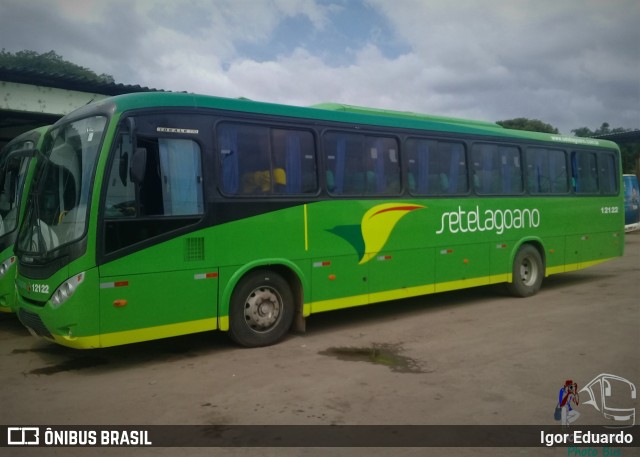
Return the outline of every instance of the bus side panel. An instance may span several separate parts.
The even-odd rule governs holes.
[[[567,246],[565,237],[549,237],[544,239],[545,257],[545,271],[546,275],[561,273],[565,271],[565,266],[567,254]]]
[[[515,243],[514,241],[497,240],[497,241],[489,245],[490,261],[490,283],[493,284],[497,283],[508,282],[510,278],[510,274],[512,269],[511,265],[512,249]]]
[[[169,272],[158,272],[134,275],[125,275],[101,277],[100,288],[100,317],[102,334],[180,323],[192,322],[216,317],[216,302],[218,281],[217,273],[207,273],[200,269]],[[200,331],[194,328],[193,332]]]
[[[579,264],[580,262],[581,252],[584,249],[583,244],[585,240],[583,235],[570,235],[566,237],[566,243],[565,272],[573,271],[580,268]]]
[[[202,259],[190,260],[185,238],[177,238],[142,250],[100,266],[100,327],[103,338],[114,339],[120,344],[200,331],[215,329],[219,278],[218,269],[208,266],[203,252]]]
[[[468,245],[442,246],[436,249],[435,255],[436,261],[436,292],[446,291],[489,284],[490,278],[488,265],[490,257],[489,244],[484,243]]]
[[[578,235],[566,236],[567,252],[565,271],[572,271],[588,267],[594,264],[594,262],[606,260],[618,256],[622,255],[622,247],[624,240],[623,235],[618,232],[607,232],[603,233],[586,233]]]
[[[623,239],[622,235],[616,232],[605,232],[603,233],[590,233],[581,237],[581,250],[579,254],[579,260],[581,269],[589,265],[582,265],[592,261],[608,259],[620,255],[620,246]]]
[[[345,256],[327,256],[313,259],[311,276],[312,284],[312,304],[311,313],[368,304],[368,265],[358,265],[359,259],[356,255],[347,255]]]
[[[13,246],[4,250],[0,256],[0,262],[7,261],[8,265],[7,271],[5,272],[4,276],[0,277],[0,312],[13,312],[16,300],[15,291],[15,284],[14,284],[17,271],[15,257],[13,262],[9,261],[13,255]]]
[[[435,271],[434,248],[423,248],[421,249],[402,250],[387,252],[383,251],[369,261],[369,290],[371,302],[403,298],[418,295],[434,293]]]

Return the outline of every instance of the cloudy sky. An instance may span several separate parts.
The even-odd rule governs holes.
[[[572,129],[585,126],[594,129],[606,121],[613,127],[640,128],[640,0],[130,0],[0,0],[0,47],[12,52],[25,49],[43,52],[53,50],[70,61],[97,72],[111,74],[117,82],[157,88],[298,105],[333,102],[493,121],[521,117],[540,119],[569,134]]]

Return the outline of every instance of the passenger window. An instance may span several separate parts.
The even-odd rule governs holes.
[[[310,132],[299,130],[280,129],[260,126],[230,124],[224,123],[217,128],[218,140],[218,149],[222,173],[220,184],[222,192],[228,195],[289,195],[315,193],[317,189],[317,179],[314,140]]]
[[[274,178],[274,193],[281,194],[305,194],[314,193],[318,190],[314,140],[311,133],[304,131],[277,129],[271,129],[271,136],[273,148]]]
[[[440,142],[424,139],[409,139],[407,143],[408,173],[409,192],[414,195],[442,195],[463,194],[468,192],[467,169],[464,147],[461,143]]]
[[[598,159],[600,186],[601,193],[608,195],[617,195],[619,191],[619,181],[615,158],[612,154],[607,153],[598,155]]]
[[[528,148],[526,154],[527,180],[527,187],[529,192],[533,194],[552,193],[568,193],[568,178],[566,157],[566,153],[562,150],[542,148]]]
[[[588,151],[572,151],[572,184],[576,193],[581,194],[590,194],[599,192],[599,180],[597,162],[595,153]]]
[[[394,138],[331,132],[324,136],[325,154],[325,174],[329,193],[336,195],[390,195],[399,194],[401,189],[398,143]]]
[[[474,188],[478,194],[497,195],[512,195],[521,194],[523,190],[523,182],[520,152],[517,147],[494,144],[475,144],[472,150]]]
[[[169,216],[198,215],[203,213],[203,182],[201,166],[200,149],[196,142],[186,139],[158,139],[162,195],[163,203],[161,215]]]

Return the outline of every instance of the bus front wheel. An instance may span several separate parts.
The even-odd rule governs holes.
[[[229,333],[232,339],[239,344],[246,347],[256,347],[272,345],[281,340],[290,329],[294,315],[294,301],[290,286],[282,276],[275,272],[268,270],[259,270],[250,273],[239,282],[232,295],[229,314],[230,318]]]
[[[539,251],[533,246],[529,244],[525,244],[519,250],[515,256],[512,273],[512,282],[507,284],[507,288],[511,294],[517,297],[528,297],[537,293],[541,286],[544,275],[544,265]]]

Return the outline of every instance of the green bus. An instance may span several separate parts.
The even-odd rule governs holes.
[[[0,152],[0,312],[7,313],[12,312],[16,302],[15,279],[17,268],[15,268],[16,260],[14,253],[14,244],[17,237],[19,222],[25,208],[26,192],[35,167],[35,161],[27,155],[23,155],[20,151],[29,151],[39,147],[47,127],[40,127],[24,133],[11,140]]]
[[[57,121],[46,135],[16,246],[19,320],[36,335],[75,348],[104,347],[216,329],[226,331],[240,346],[265,346],[281,340],[291,328],[303,331],[307,317],[314,313],[439,292],[504,282],[515,295],[525,297],[537,293],[544,276],[584,268],[623,254],[624,228],[619,149],[612,142],[509,130],[495,124],[338,105],[295,107],[190,94],[149,93],[118,96],[85,106]]]

